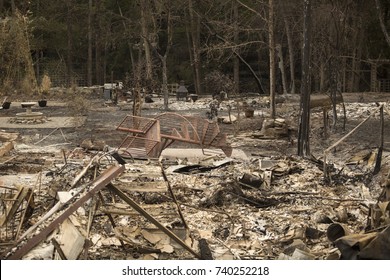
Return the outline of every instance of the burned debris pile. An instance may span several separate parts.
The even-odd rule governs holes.
[[[4,180],[1,185],[1,250],[3,259],[195,259],[324,259],[389,258],[387,251],[376,252],[380,246],[388,246],[389,214],[388,189],[384,188],[380,202],[370,196],[366,186],[358,181],[340,185],[334,180],[332,187],[317,179],[323,177],[323,172],[315,162],[290,157],[278,158],[253,158],[246,160],[210,156],[198,162],[180,164],[179,160],[157,159],[134,159],[118,162],[111,152],[96,151],[79,148],[67,154],[35,154],[45,161],[42,170],[27,183],[9,184]]]
[[[151,260],[180,259],[254,260],[267,259],[389,259],[390,213],[390,175],[386,150],[382,150],[380,171],[375,170],[378,160],[378,146],[352,148],[351,142],[341,143],[328,151],[325,159],[321,153],[341,138],[328,138],[314,149],[319,156],[305,159],[283,152],[294,144],[294,129],[286,121],[289,117],[272,120],[258,114],[247,119],[259,121],[257,130],[240,130],[234,135],[224,135],[218,126],[209,120],[169,113],[177,122],[168,124],[167,115],[157,114],[138,119],[125,116],[121,125],[110,128],[123,133],[122,142],[114,148],[106,143],[104,138],[80,139],[78,147],[48,146],[20,143],[17,133],[1,132],[0,193],[0,253],[2,259],[110,259],[114,260],[135,259]],[[230,127],[230,132],[234,131],[235,121],[221,124]],[[313,136],[320,135],[321,126],[313,129]],[[169,144],[173,140],[185,144],[177,147]],[[322,121],[322,110],[317,116]],[[196,144],[194,149],[186,144]]]

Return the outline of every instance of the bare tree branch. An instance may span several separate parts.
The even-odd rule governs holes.
[[[243,4],[240,0],[236,0],[236,2],[240,4],[240,5],[244,7],[250,11],[254,13],[262,19],[262,20],[267,21],[267,20],[264,16],[254,9],[250,7],[244,3]]]
[[[236,55],[239,60],[244,63],[252,74],[258,86],[259,90],[265,93],[265,91],[262,85],[261,81],[253,69],[247,61],[239,54],[235,48],[232,48],[232,51],[234,55]],[[228,43],[228,41],[223,37],[216,33],[206,22],[202,22],[202,23],[215,37],[219,39],[225,43]]]
[[[390,48],[390,37],[388,33],[383,19],[382,14],[380,3],[380,1],[379,0],[375,0],[377,12],[383,34],[384,34],[386,41]]]

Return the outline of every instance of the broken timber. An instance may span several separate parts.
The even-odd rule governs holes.
[[[84,203],[90,199],[103,188],[112,180],[125,170],[125,167],[122,165],[116,165],[109,168],[93,182],[90,190],[83,196],[74,203],[66,210],[46,227],[40,232],[29,240],[23,245],[15,251],[15,253],[5,258],[13,260],[20,259],[28,252],[37,245],[45,238],[56,228],[63,222]]]
[[[2,256],[2,259],[20,259],[32,249],[50,235],[50,233],[63,223],[63,222],[85,202],[90,199],[96,194],[97,194],[101,197],[100,191],[105,187],[107,188],[117,195],[135,210],[139,214],[143,216],[180,245],[182,247],[188,251],[197,258],[202,258],[199,254],[191,249],[185,242],[172,231],[163,225],[119,189],[113,186],[110,182],[121,174],[125,169],[125,165],[117,165],[119,166],[114,166],[108,169],[93,182],[89,184],[89,190],[72,204],[60,215],[51,222],[38,233],[30,239],[26,238],[21,238],[14,242]],[[178,205],[171,188],[170,191],[179,210],[180,216],[186,228],[188,227]],[[166,175],[163,179],[167,180]],[[163,173],[162,165],[160,167]],[[23,236],[25,237],[28,235],[24,234]],[[124,243],[121,239],[120,243]],[[15,253],[11,253],[14,249]]]

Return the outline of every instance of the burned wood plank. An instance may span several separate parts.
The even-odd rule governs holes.
[[[85,243],[85,238],[73,224],[68,218],[60,225],[60,234],[59,239],[60,247],[64,255],[69,260],[77,260],[82,251]]]
[[[7,210],[5,215],[3,215],[0,219],[0,226],[2,226],[7,223],[8,223],[9,220],[13,218],[17,211],[20,207],[25,199],[28,200],[31,193],[31,189],[22,187],[19,190],[12,199],[13,202],[11,207]]]
[[[84,203],[91,198],[98,192],[108,184],[111,180],[115,178],[126,169],[123,165],[116,165],[109,168],[94,181],[91,185],[91,189],[83,196],[74,203],[58,217],[52,221],[49,225],[36,235],[29,240],[12,254],[10,256],[6,256],[6,259],[20,259],[28,252],[37,245],[45,238],[74,212]],[[9,254],[12,249],[11,247],[6,254]]]
[[[34,209],[34,193],[30,188],[29,194],[27,199],[26,197],[27,203],[25,209],[23,209],[23,212],[20,221],[15,238],[17,239],[18,238],[22,227],[26,220],[30,218],[33,213]]]

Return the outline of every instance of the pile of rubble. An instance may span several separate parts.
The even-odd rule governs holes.
[[[32,118],[30,119],[22,117],[16,117],[18,116],[14,117],[13,117],[8,120],[9,123],[22,124],[32,125],[37,124],[42,124],[47,122],[51,120],[49,118],[45,116],[41,116],[40,118]]]
[[[390,184],[369,186],[351,173],[338,173],[329,186],[323,179],[322,163],[293,157],[251,157],[247,159],[227,158],[219,154],[206,155],[201,159],[163,157],[153,160],[130,159],[125,161],[114,151],[97,151],[78,148],[67,152],[63,150],[55,152],[32,147],[21,147],[15,146],[14,159],[2,164],[1,170],[27,153],[31,159],[41,160],[42,170],[27,183],[3,180],[0,185],[1,195],[1,250],[3,259],[328,259],[389,258]]]
[[[0,253],[2,259],[159,259],[216,259],[220,260],[295,259],[390,259],[390,190],[389,153],[381,146],[377,146],[378,139],[384,139],[376,131],[370,135],[375,145],[362,146],[358,136],[348,142],[339,140],[343,133],[325,133],[323,111],[312,111],[312,136],[322,140],[312,145],[313,157],[305,159],[290,155],[295,146],[296,129],[289,121],[296,118],[297,110],[288,110],[275,120],[269,120],[263,110],[267,105],[267,99],[255,99],[246,101],[254,110],[254,116],[246,117],[237,113],[240,109],[240,101],[224,101],[220,104],[217,121],[235,131],[222,139],[216,136],[223,135],[211,120],[200,121],[199,116],[183,118],[177,114],[176,123],[165,119],[152,106],[162,106],[157,102],[147,104],[150,115],[144,118],[132,118],[132,123],[123,122],[116,128],[128,134],[118,149],[111,147],[102,139],[86,139],[75,149],[57,144],[40,147],[45,137],[33,144],[19,144],[17,134],[4,132],[0,133],[0,202]],[[371,117],[375,119],[365,127],[370,129],[383,118],[376,103],[346,105],[351,128]],[[189,103],[173,103],[179,111],[206,110],[210,99],[205,98]],[[174,141],[182,141],[182,146],[174,150],[170,144]],[[225,148],[230,144],[228,153],[213,148]],[[197,149],[189,149],[188,144],[198,144]],[[242,130],[245,125],[250,129]]]

